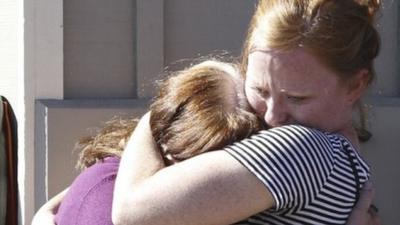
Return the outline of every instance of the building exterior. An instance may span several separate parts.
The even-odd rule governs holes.
[[[116,1],[104,0],[39,0],[35,1],[21,0],[2,0],[0,4],[0,94],[6,96],[12,103],[17,115],[19,126],[19,175],[21,224],[29,224],[34,213],[41,204],[67,186],[78,173],[74,168],[78,153],[72,151],[74,144],[79,137],[94,131],[88,128],[99,126],[114,115],[140,115],[145,111],[149,101],[154,94],[154,82],[162,77],[163,70],[167,67],[172,70],[182,67],[200,56],[225,53],[235,56],[239,55],[247,26],[256,0],[120,0]],[[396,141],[400,138],[400,69],[400,20],[399,16],[400,2],[391,0],[384,0],[382,14],[377,26],[382,36],[382,50],[376,65],[378,78],[368,96],[367,102],[370,106],[369,126],[373,134],[373,139],[363,146],[363,153],[373,168],[373,178],[377,188],[376,201],[384,224],[395,224],[400,218],[396,210],[400,208],[400,197],[396,194],[400,187],[400,167],[396,161],[400,156],[399,148]]]

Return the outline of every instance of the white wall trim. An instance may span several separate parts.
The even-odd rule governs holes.
[[[35,142],[35,99],[63,99],[63,0],[39,0],[35,1],[25,0],[20,0],[20,8],[23,15],[20,15],[21,37],[20,61],[19,82],[22,85],[18,93],[18,107],[17,116],[19,124],[19,164],[18,168],[19,172],[18,179],[19,183],[20,195],[21,224],[30,224],[35,211],[35,196],[34,183],[35,151],[41,151],[34,148]]]

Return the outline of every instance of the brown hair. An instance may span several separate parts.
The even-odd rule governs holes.
[[[373,80],[375,73],[373,65],[373,61],[378,54],[380,47],[380,38],[378,33],[374,26],[374,18],[380,7],[380,0],[259,0],[254,14],[252,18],[244,45],[240,69],[242,75],[246,74],[249,54],[256,49],[271,48],[276,50],[287,51],[293,50],[297,48],[302,48],[314,55],[324,64],[339,75],[343,81],[350,80],[354,74],[362,69],[367,69],[369,72],[369,83]],[[360,102],[357,106],[361,112],[360,108],[362,104]],[[361,126],[366,122],[360,121]],[[361,114],[360,118],[366,117]]]
[[[106,122],[102,128],[94,135],[81,138],[76,144],[74,150],[79,152],[79,158],[77,164],[77,168],[84,169],[109,156],[116,156],[120,157],[128,139],[136,126],[139,120],[135,118],[126,118],[124,119],[115,117]]]
[[[292,50],[296,48],[301,47],[309,51],[316,56],[325,64],[333,70],[344,76],[350,76],[359,70],[364,68],[370,70],[372,81],[373,75],[373,60],[378,54],[380,47],[380,40],[379,35],[373,24],[374,17],[379,8],[380,3],[379,0],[259,0],[256,11],[251,21],[242,56],[242,70],[246,72],[247,64],[247,58],[253,49],[269,47],[278,50]]]
[[[236,82],[241,82],[237,67],[233,64],[211,61],[205,61],[187,69],[174,73],[166,79],[160,82],[158,94],[151,106],[150,127],[155,140],[167,164],[183,160],[204,152],[219,149],[237,140],[242,139],[263,128],[262,123],[250,110],[244,95],[243,86]],[[137,123],[135,119],[115,119],[109,122],[97,135],[83,139],[77,144],[81,152],[78,164],[83,169],[108,156],[120,156],[127,140]],[[231,76],[237,76],[236,80]]]
[[[207,151],[219,149],[230,143],[244,138],[261,128],[260,121],[253,113],[249,113],[243,90],[236,89],[232,79],[229,74],[235,73],[239,77],[236,67],[231,64],[212,62],[208,61],[180,72],[164,82],[160,87],[160,91],[156,101],[151,105],[151,124],[153,136],[165,155],[171,155],[173,159],[180,161],[201,153]]]

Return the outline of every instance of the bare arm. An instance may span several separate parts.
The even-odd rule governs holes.
[[[31,225],[55,225],[55,215],[60,205],[68,190],[68,188],[66,188],[66,189],[56,195],[43,205],[36,213],[32,221]]]
[[[131,202],[125,199],[132,196],[132,192],[136,189],[143,180],[151,176],[159,170],[163,168],[164,164],[160,155],[156,150],[155,144],[149,128],[149,121],[150,113],[148,113],[142,117],[135,129],[124,151],[123,156],[121,159],[115,186],[114,189],[113,203],[112,218],[114,224],[116,224],[128,215],[126,209],[131,207]]]
[[[164,168],[161,158],[156,149],[148,124],[148,114],[140,122],[130,140],[122,158],[115,188],[113,206],[113,223],[118,224],[150,224],[154,225],[161,224],[183,224],[187,225],[194,224],[230,224],[273,206],[274,202],[271,195],[262,183],[243,166],[230,155],[224,151],[217,151],[203,154],[172,166]]]

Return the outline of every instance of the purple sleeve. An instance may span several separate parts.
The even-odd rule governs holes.
[[[57,225],[112,225],[111,216],[112,201],[114,185],[119,164],[119,160],[116,158],[108,158],[102,163],[98,163],[82,172],[74,181],[60,206],[59,210],[56,216],[56,221]]]
[[[104,180],[97,186],[90,191],[85,197],[78,212],[76,223],[76,225],[112,225],[111,215],[113,194],[115,179],[111,178],[110,179]]]

